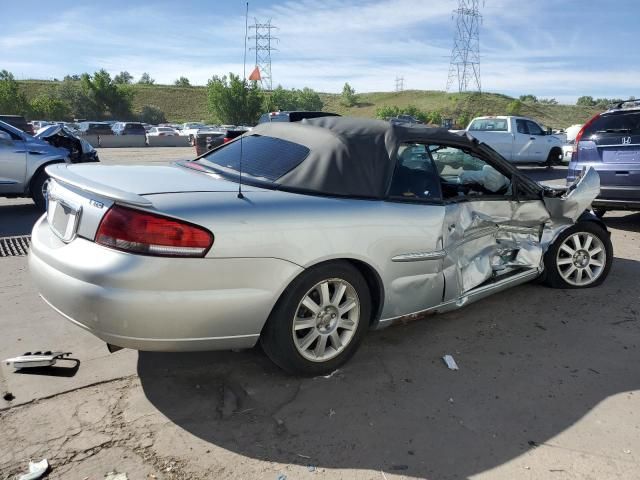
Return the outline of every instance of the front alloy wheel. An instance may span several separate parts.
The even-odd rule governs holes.
[[[606,254],[603,243],[598,237],[591,233],[587,232],[577,232],[565,239],[558,250],[556,261],[558,271],[564,280],[569,284],[580,287],[587,286],[597,280],[604,271],[606,259]]]
[[[559,288],[583,288],[596,286],[602,283],[610,270],[613,257],[613,252],[611,242],[608,233],[598,225],[592,222],[583,222],[569,228],[563,232],[545,255],[545,267],[547,271],[546,282],[551,286]]]
[[[309,269],[303,272],[287,287],[271,313],[261,335],[261,344],[265,352],[278,366],[291,373],[306,375],[318,375],[332,372],[346,361],[354,354],[368,329],[371,317],[371,295],[366,281],[358,270],[349,262],[329,262]]]

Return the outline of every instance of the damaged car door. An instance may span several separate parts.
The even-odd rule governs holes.
[[[521,188],[511,171],[501,171],[480,155],[450,145],[429,145],[428,150],[439,174],[445,209],[442,237],[446,254],[443,265],[445,285],[444,302],[464,299],[465,295],[480,287],[494,285],[498,287],[526,281],[538,275],[540,271],[543,252],[540,242],[545,222],[549,220],[549,215],[540,197]]]

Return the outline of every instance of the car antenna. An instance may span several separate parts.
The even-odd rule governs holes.
[[[244,51],[243,62],[243,82],[246,87],[246,62],[247,46],[248,24],[248,14],[249,2],[246,2],[245,21]],[[242,168],[243,146],[243,134],[240,137],[240,147],[239,170],[239,184],[237,198],[241,199],[245,198],[242,192]]]

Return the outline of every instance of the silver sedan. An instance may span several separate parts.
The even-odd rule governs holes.
[[[52,179],[47,212],[33,228],[30,270],[44,300],[67,319],[113,346],[144,350],[175,351],[250,348],[259,341],[270,358],[288,372],[313,375],[331,371],[353,355],[369,329],[385,327],[410,314],[453,310],[496,292],[541,277],[550,287],[579,288],[598,286],[608,274],[614,254],[606,227],[588,210],[599,189],[598,175],[590,169],[570,188],[551,190],[525,177],[489,147],[462,133],[362,119],[327,117],[291,123],[268,123],[194,160],[169,166],[53,166],[46,169]]]

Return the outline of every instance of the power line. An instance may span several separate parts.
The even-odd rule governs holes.
[[[458,7],[454,12],[456,24],[456,31],[450,61],[449,73],[447,83],[447,91],[449,91],[452,85],[457,82],[458,92],[475,91],[481,92],[479,40],[479,33],[482,16],[479,12],[479,0],[458,0]]]
[[[404,89],[404,77],[396,77],[395,82],[395,88],[396,92],[402,92]]]
[[[279,28],[271,24],[271,18],[265,23],[259,23],[257,19],[254,19],[254,25],[249,26],[249,29],[254,30],[255,34],[249,37],[250,40],[255,40],[255,46],[249,49],[254,50],[256,54],[255,61],[256,65],[259,69],[262,87],[266,90],[272,90],[271,56],[271,52],[278,50],[271,45],[275,42],[280,40],[272,35],[272,30]]]

